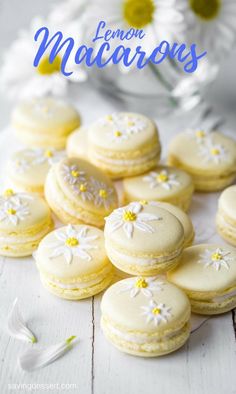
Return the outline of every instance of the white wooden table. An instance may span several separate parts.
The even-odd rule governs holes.
[[[168,394],[236,394],[236,373],[235,313],[231,312],[218,317],[211,318],[192,334],[187,344],[177,352],[161,358],[151,359],[136,358],[121,353],[107,343],[100,329],[100,295],[84,301],[74,302],[62,300],[51,295],[41,286],[36,268],[32,258],[16,259],[0,258],[0,319],[1,323],[0,336],[0,392],[6,394],[10,384],[28,384],[27,388],[18,388],[15,392],[26,392],[30,385],[42,384],[73,384],[67,388],[55,385],[52,392],[62,392],[88,394],[149,394],[153,393]],[[22,313],[38,339],[38,344],[34,345],[43,347],[60,341],[72,335],[77,335],[78,341],[67,355],[46,368],[30,373],[23,372],[17,364],[17,356],[32,346],[9,337],[5,327],[8,310],[17,295]],[[218,194],[195,194],[191,212],[196,229],[198,242],[210,241],[223,242],[215,233],[214,219],[217,206]],[[87,86],[74,88],[71,97],[75,96],[75,89],[80,90],[76,97],[83,97],[78,105],[86,123],[108,112],[115,111],[114,103],[109,99],[103,98]],[[186,123],[186,119],[159,120],[161,137],[165,154],[168,141],[177,129],[181,129]],[[3,180],[6,157],[16,148],[16,144],[10,142],[11,131],[7,130],[0,134],[0,179]],[[35,386],[35,392],[41,392],[40,387]]]

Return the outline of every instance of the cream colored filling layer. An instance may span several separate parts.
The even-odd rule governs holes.
[[[161,151],[155,150],[150,153],[136,159],[114,159],[106,157],[94,151],[92,152],[92,156],[99,161],[101,161],[105,163],[106,164],[110,164],[118,166],[139,165],[145,163],[145,162],[154,159],[160,152]]]
[[[110,332],[121,339],[125,341],[134,343],[142,345],[142,344],[153,343],[162,342],[175,337],[182,333],[183,329],[184,328],[186,324],[182,327],[166,335],[160,336],[160,333],[158,337],[157,336],[142,334],[140,333],[139,335],[131,334],[124,332],[115,327],[106,320],[105,321],[102,317],[102,322],[108,331]]]
[[[108,251],[109,254],[114,258],[119,260],[120,259],[122,263],[126,263],[129,265],[151,266],[155,265],[159,263],[164,263],[164,262],[173,260],[179,256],[182,250],[182,248],[180,248],[169,254],[168,255],[149,258],[147,257],[142,257],[142,258],[126,254],[119,252],[106,242],[106,247]]]
[[[43,237],[46,234],[53,228],[53,224],[51,223],[49,224],[47,224],[44,229],[32,236],[25,236],[21,234],[17,235],[19,236],[14,236],[0,237],[0,244],[7,244],[12,246],[13,245],[25,244],[37,241]]]
[[[224,295],[214,297],[211,301],[214,302],[219,303],[217,302],[222,302],[231,298],[232,297],[236,296],[236,288],[235,290],[231,292]]]

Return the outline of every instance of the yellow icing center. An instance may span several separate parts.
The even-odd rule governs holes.
[[[99,192],[99,196],[102,198],[106,199],[107,197],[107,191],[104,189],[100,189]]]
[[[222,259],[222,255],[219,253],[213,253],[211,257],[212,259],[212,261],[220,261]]]
[[[156,315],[160,314],[161,310],[158,308],[156,307],[152,309],[152,314],[155,315]]]
[[[162,182],[163,182],[163,183],[168,181],[169,177],[168,179],[168,175],[164,174],[160,174],[158,175],[157,176],[157,181]]]
[[[122,132],[118,131],[114,131],[116,132],[114,133],[116,137],[121,137],[122,136]]]
[[[153,0],[124,0],[123,3],[123,15],[124,19],[129,26],[139,29],[149,24],[153,21],[153,18],[155,10],[155,5]]]
[[[206,21],[208,21],[216,18],[218,15],[220,11],[221,7],[221,0],[189,0],[189,3],[190,7],[195,14],[200,18]]]
[[[86,185],[82,184],[79,186],[79,190],[82,192],[86,192],[87,190],[87,189]]]
[[[113,119],[112,115],[107,115],[106,118],[107,121],[112,121]]]
[[[46,150],[44,154],[45,157],[48,158],[54,157],[53,156],[53,152],[50,150]]]
[[[133,121],[129,121],[128,124],[128,126],[134,126],[134,122]]]
[[[66,245],[70,247],[75,247],[79,245],[79,241],[75,238],[73,237],[71,237],[66,240]]]
[[[123,214],[123,220],[126,221],[135,221],[137,219],[137,215],[134,213],[130,211],[125,211]]]
[[[199,138],[204,138],[205,136],[205,132],[203,130],[200,130],[196,131],[196,136]]]
[[[135,286],[137,288],[147,288],[148,286],[148,284],[144,278],[140,278],[136,281]]]
[[[146,200],[142,200],[138,202],[142,205],[148,205],[148,201]]]
[[[211,149],[211,154],[214,156],[218,156],[220,153],[219,149],[215,148]]]
[[[76,170],[72,170],[71,173],[72,177],[77,178],[79,176],[79,172]]]
[[[57,55],[52,63],[49,62],[49,56],[47,55],[48,56],[44,56],[40,62],[37,68],[38,73],[42,75],[47,75],[52,74],[56,72],[59,72],[61,68],[61,57],[58,55]]]
[[[14,195],[15,194],[13,190],[11,189],[6,189],[3,194],[4,197],[10,197]]]
[[[11,215],[15,215],[16,214],[16,210],[12,208],[9,208],[7,211],[8,214]]]

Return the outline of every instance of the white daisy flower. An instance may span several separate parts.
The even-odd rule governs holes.
[[[164,40],[171,42],[180,37],[184,27],[182,14],[175,8],[175,0],[113,0],[108,2],[107,0],[96,0],[91,6],[88,11],[89,28],[88,35],[94,37],[94,27],[98,22],[102,20],[107,22],[107,28],[114,30],[118,29],[127,31],[131,28],[144,30],[145,35],[141,43],[143,49],[149,56],[158,43]],[[131,54],[135,54],[137,45],[140,45],[140,39],[134,37],[129,42],[129,46],[131,49]],[[111,52],[117,45],[119,39],[114,39],[108,42],[111,46]],[[127,72],[124,67],[120,68]]]
[[[188,39],[189,43],[196,43],[199,49],[207,51],[208,58],[216,59],[224,56],[224,52],[231,50],[232,46],[235,41],[236,33],[236,26],[235,22],[236,16],[236,4],[235,0],[176,0],[176,6],[183,14],[187,27],[186,36]]]
[[[93,187],[94,201],[95,206],[104,206],[107,211],[109,209],[111,205],[113,205],[115,198],[115,194],[114,189],[113,189],[109,187],[103,182],[97,180],[93,178],[91,178],[91,182]]]
[[[155,220],[161,220],[162,218],[154,214],[142,213],[143,207],[140,203],[133,203],[125,207],[114,210],[111,215],[106,218],[106,223],[109,231],[113,232],[117,230],[122,227],[123,230],[128,238],[132,238],[134,229],[144,232],[153,233],[154,229],[148,222]]]
[[[33,198],[32,196],[26,193],[17,193],[12,189],[8,188],[10,189],[6,189],[0,197],[0,204],[4,204],[6,202],[16,205],[21,205],[22,201],[24,202],[24,200],[32,200]]]
[[[110,139],[114,142],[116,143],[122,141],[126,140],[130,137],[129,136],[126,131],[120,131],[122,130],[117,128],[117,130],[113,130],[108,132],[107,134]]]
[[[155,326],[158,326],[161,322],[166,323],[168,322],[168,318],[171,317],[171,312],[170,314],[171,308],[166,306],[164,306],[166,305],[161,303],[159,304],[154,301],[155,300],[150,300],[149,304],[150,305],[141,307],[143,310],[143,315],[147,316],[147,323],[152,322],[153,322]]]
[[[221,163],[222,161],[226,161],[227,159],[227,152],[225,148],[220,144],[214,144],[211,140],[207,140],[205,145],[201,145],[200,148],[199,153],[203,158],[205,162],[211,162],[217,164]]]
[[[147,278],[141,277],[137,277],[139,278],[131,278],[122,284],[122,289],[118,292],[121,293],[126,292],[130,292],[130,297],[132,298],[136,297],[140,293],[147,297],[151,297],[153,296],[153,292],[162,290],[162,285],[164,285],[164,283],[159,281],[157,277],[151,277]]]
[[[107,115],[99,120],[98,123],[103,125],[106,126],[112,126],[113,128],[113,132],[120,131],[124,133],[122,134],[135,134],[143,130],[147,127],[147,122],[137,116],[131,114],[127,114],[125,117],[124,114],[116,113],[112,113],[114,114]]]
[[[8,224],[12,224],[16,226],[19,222],[24,220],[30,213],[27,204],[21,204],[16,205],[8,201],[7,201],[1,206],[0,207],[0,221],[7,222]]]
[[[87,182],[83,182],[79,183],[79,182],[73,185],[73,187],[74,193],[82,198],[83,201],[92,201],[94,198],[94,194],[93,196],[92,190],[90,186]]]
[[[51,46],[45,53],[39,63],[38,67],[33,67],[33,62],[41,41],[40,39],[34,46],[33,44],[34,36],[37,30],[43,26],[47,26],[51,36],[62,28],[59,24],[53,25],[46,20],[39,18],[33,18],[29,29],[21,31],[16,39],[4,55],[3,62],[0,71],[1,79],[1,87],[11,99],[28,99],[34,97],[41,97],[51,94],[55,96],[65,96],[68,86],[70,80],[79,81],[84,81],[86,77],[85,71],[80,67],[76,66],[73,62],[73,54],[71,54],[70,60],[67,64],[67,69],[73,72],[72,76],[66,77],[61,72],[61,62],[63,54],[58,54],[51,65],[49,61],[49,55]],[[63,26],[63,34],[66,38],[70,36],[75,37],[76,48],[79,40],[83,41],[82,31],[79,22],[76,26]]]
[[[187,129],[186,131],[186,135],[187,135],[192,139],[196,141],[196,142],[200,144],[206,141],[207,138],[209,138],[211,131],[206,129]]]
[[[62,174],[64,178],[65,182],[69,183],[70,185],[74,185],[79,182],[81,181],[84,182],[85,180],[85,172],[80,170],[78,166],[77,165],[73,165],[69,166],[64,164],[62,168]]]
[[[97,236],[88,236],[89,228],[85,226],[78,231],[72,226],[68,225],[65,232],[60,229],[55,232],[55,238],[58,239],[49,246],[53,251],[50,256],[50,258],[55,258],[59,256],[64,256],[67,264],[72,264],[74,256],[78,256],[80,258],[84,260],[91,261],[91,257],[88,251],[93,250],[97,248],[97,246],[90,244],[97,239]]]
[[[228,252],[224,252],[221,248],[218,248],[214,251],[210,250],[206,250],[203,254],[200,255],[200,259],[197,263],[204,264],[206,268],[207,267],[211,266],[217,270],[218,271],[223,267],[229,270],[230,266],[229,267],[229,263],[234,259],[228,256],[232,253]]]
[[[21,174],[25,173],[30,167],[31,165],[28,160],[23,159],[14,159],[11,164],[12,170],[20,174]]]
[[[38,148],[33,148],[35,149],[30,149],[26,151],[25,152],[25,156],[30,158],[31,159],[31,163],[37,165],[48,163],[50,166],[58,162],[65,157],[65,151],[59,151],[53,148],[44,149]]]
[[[153,189],[160,186],[161,187],[167,190],[171,190],[173,186],[178,186],[181,184],[180,183],[177,179],[177,175],[175,174],[171,174],[169,171],[165,170],[161,170],[163,171],[157,172],[151,171],[147,176],[143,177],[143,181],[148,182],[150,186],[151,189]]]

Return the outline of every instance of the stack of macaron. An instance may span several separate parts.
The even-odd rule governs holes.
[[[218,132],[211,133],[201,130],[191,130],[178,134],[170,144],[167,164],[160,163],[161,147],[158,130],[154,122],[144,115],[125,112],[109,114],[86,127],[80,127],[80,116],[70,104],[54,98],[40,98],[20,104],[13,113],[13,125],[19,138],[26,146],[12,155],[7,165],[7,176],[10,187],[0,197],[0,255],[19,257],[33,254],[42,284],[54,295],[69,300],[79,300],[93,296],[105,290],[101,304],[102,315],[101,320],[102,330],[109,341],[120,350],[133,355],[148,357],[160,356],[174,351],[184,345],[190,334],[190,319],[191,311],[202,314],[220,314],[236,307],[236,251],[231,247],[207,244],[192,246],[195,234],[191,220],[187,213],[195,190],[207,192],[221,190],[233,182],[236,175],[236,141]],[[236,228],[235,185],[224,191],[220,197],[217,218],[217,229],[224,239],[236,246]],[[54,229],[52,214],[57,220],[58,228]]]

